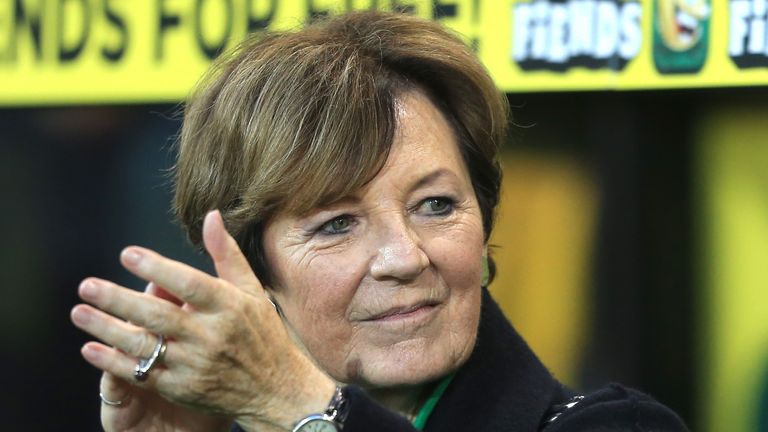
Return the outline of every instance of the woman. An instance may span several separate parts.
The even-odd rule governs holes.
[[[435,24],[402,15],[367,12],[346,15],[287,34],[273,34],[249,41],[220,62],[187,105],[176,170],[176,210],[194,244],[203,246],[214,262],[216,278],[142,248],[129,246],[120,256],[124,267],[150,283],[144,294],[93,277],[85,280],[78,291],[87,304],[73,308],[73,323],[102,341],[85,344],[83,358],[104,372],[101,384],[102,421],[106,430],[226,430],[234,423],[243,430],[346,431],[404,431],[416,429],[439,431],[686,430],[675,414],[644,395],[616,386],[580,398],[554,380],[510,326],[485,289],[495,269],[486,251],[501,182],[496,152],[505,139],[507,116],[505,101],[473,54],[458,39]]]

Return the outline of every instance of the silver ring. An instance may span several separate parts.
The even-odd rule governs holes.
[[[155,347],[152,354],[146,358],[140,358],[134,369],[134,377],[137,381],[142,382],[148,378],[149,373],[156,364],[163,358],[167,348],[164,336],[162,335],[158,335],[158,342]]]
[[[118,400],[114,401],[107,398],[106,398],[102,392],[99,392],[99,396],[102,402],[103,403],[110,406],[118,406],[122,405],[123,401],[122,400]]]

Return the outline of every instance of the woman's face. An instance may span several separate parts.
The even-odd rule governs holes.
[[[267,224],[264,235],[264,245],[275,283],[269,288],[283,312],[286,322],[319,366],[336,380],[372,388],[419,384],[449,373],[465,362],[474,346],[480,310],[482,263],[484,242],[481,212],[453,132],[444,116],[420,91],[410,91],[398,99],[398,126],[391,152],[383,168],[374,179],[354,195],[304,216],[278,215]]]

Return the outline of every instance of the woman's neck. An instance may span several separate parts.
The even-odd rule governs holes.
[[[385,388],[367,389],[368,394],[378,402],[393,411],[413,421],[429,396],[433,390],[435,383],[428,383],[415,386],[408,386],[389,388]]]

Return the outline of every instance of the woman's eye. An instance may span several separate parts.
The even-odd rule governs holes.
[[[330,220],[325,223],[320,227],[319,231],[325,234],[339,234],[347,232],[350,228],[352,223],[351,220],[351,216],[346,215],[342,215],[334,218]]]
[[[429,198],[423,201],[421,205],[421,209],[425,214],[432,215],[446,215],[452,212],[454,204],[453,200],[449,198],[443,197],[432,197],[434,198]]]

